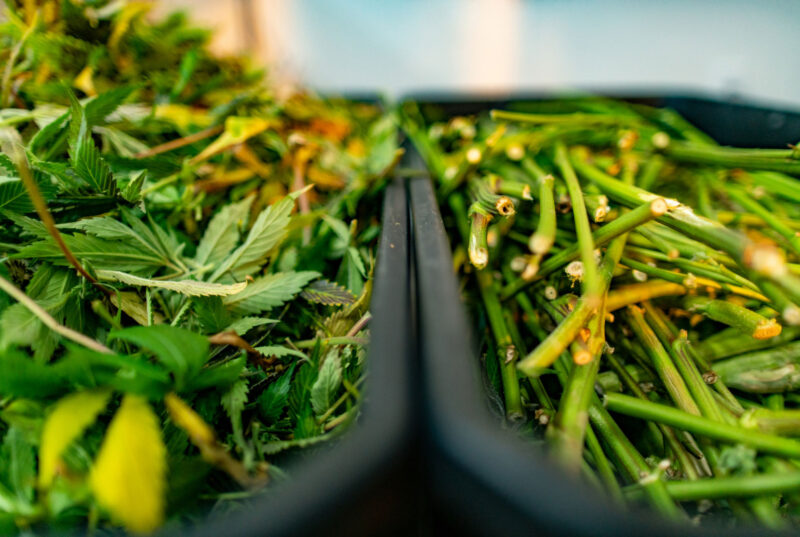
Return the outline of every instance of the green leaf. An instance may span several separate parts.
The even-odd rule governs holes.
[[[192,380],[187,387],[187,391],[197,391],[213,387],[218,389],[222,389],[233,384],[238,380],[245,369],[246,361],[246,357],[240,357],[209,367],[204,368],[197,377]]]
[[[112,196],[116,194],[116,185],[110,167],[102,158],[91,136],[91,132],[86,113],[72,93],[70,91],[71,103],[70,148],[70,164],[77,175],[82,179],[96,192]]]
[[[242,431],[242,413],[248,400],[249,386],[247,380],[239,380],[233,384],[227,392],[222,395],[221,399],[221,403],[231,421],[234,437],[239,445],[244,443]]]
[[[210,265],[215,266],[228,256],[235,246],[239,239],[239,229],[243,227],[246,221],[254,197],[250,196],[237,203],[228,205],[219,210],[210,221],[198,246],[195,261],[199,266]]]
[[[21,180],[15,177],[0,176],[0,208],[2,208],[21,213],[27,213],[33,211],[33,206],[25,188]]]
[[[103,122],[107,116],[113,112],[137,89],[137,85],[126,85],[114,88],[97,96],[86,103],[84,110],[85,120],[90,128]]]
[[[289,391],[291,386],[291,381],[295,366],[294,364],[290,368],[277,379],[272,382],[257,400],[258,407],[262,418],[268,422],[272,422],[278,419],[282,414],[287,404]]]
[[[217,333],[227,328],[233,321],[233,317],[223,304],[221,298],[217,297],[197,297],[192,299],[194,313],[195,313],[204,333],[209,334]]]
[[[147,170],[143,170],[131,179],[122,192],[122,196],[127,202],[134,203],[140,201],[142,197],[142,193],[141,192],[147,176]]]
[[[31,345],[36,339],[42,326],[41,321],[22,304],[13,304],[0,314],[0,347],[6,347],[13,344],[27,346]]]
[[[193,73],[194,73],[198,63],[199,52],[197,48],[192,48],[182,57],[178,72],[179,76],[170,93],[170,101],[175,102],[184,90],[191,79]]]
[[[289,196],[265,209],[260,213],[249,232],[243,244],[226,257],[211,277],[210,281],[215,281],[225,274],[230,272],[234,278],[239,280],[260,270],[265,263],[270,251],[282,241],[286,234],[291,211],[294,206],[294,200]]]
[[[234,284],[222,284],[188,280],[156,280],[143,278],[130,274],[118,271],[102,270],[98,270],[97,273],[98,278],[108,280],[116,281],[130,285],[144,287],[150,287],[166,289],[188,296],[228,296],[237,294],[244,290],[247,286],[247,282],[242,282]]]
[[[12,427],[6,432],[1,452],[0,468],[4,484],[16,495],[19,501],[29,505],[33,501],[36,470],[34,448],[26,439],[24,434],[19,429]]]
[[[227,330],[231,330],[241,336],[248,332],[250,329],[267,324],[271,324],[278,323],[278,320],[258,317],[244,317],[233,322],[224,329]]]
[[[7,349],[4,351],[0,350],[0,395],[4,396],[37,398],[49,397],[61,393],[68,387],[68,383],[59,370],[36,362],[19,350],[13,349]]]
[[[209,344],[207,338],[182,328],[165,325],[155,325],[150,327],[139,326],[112,332],[109,336],[109,340],[123,340],[150,351],[175,375],[176,387],[180,391],[186,382],[197,374],[208,359]]]
[[[342,369],[340,356],[338,349],[332,349],[326,356],[321,367],[316,381],[311,389],[310,398],[311,404],[314,411],[318,416],[324,413],[331,405],[342,381]]]
[[[356,296],[343,287],[326,279],[321,279],[311,283],[302,291],[301,296],[309,302],[333,306],[352,305],[356,300]]]
[[[32,137],[29,143],[28,148],[31,153],[37,154],[46,149],[49,144],[53,143],[53,139],[63,131],[66,121],[70,116],[70,112],[66,112],[43,127]]]
[[[77,258],[83,261],[89,261],[95,268],[131,272],[151,271],[165,266],[165,259],[144,248],[116,240],[106,240],[83,234],[62,234],[63,239],[67,246]],[[13,255],[14,258],[47,260],[55,264],[63,266],[69,265],[60,249],[51,238],[47,236],[45,240],[32,243]]]
[[[303,272],[290,272],[270,274],[257,279],[238,294],[223,298],[223,304],[235,313],[243,315],[263,312],[281,305],[290,300],[301,291],[306,284],[320,275],[316,272],[307,271]]]
[[[267,346],[256,347],[257,351],[264,355],[279,358],[286,356],[294,356],[303,359],[309,358],[306,354],[298,350],[283,346],[277,345],[271,345]]]

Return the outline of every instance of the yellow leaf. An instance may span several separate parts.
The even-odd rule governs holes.
[[[106,407],[110,394],[108,390],[79,392],[66,396],[58,401],[44,423],[39,453],[39,486],[43,488],[49,487],[54,477],[63,452],[82,432],[94,422],[97,416]]]
[[[150,533],[162,524],[164,516],[166,465],[166,450],[161,435],[161,428],[157,417],[145,399],[134,395],[126,395],[109,427],[91,473],[90,482],[91,488],[98,502],[109,511],[113,518],[119,521],[129,530],[136,533]]]
[[[107,45],[113,56],[118,55],[120,42],[129,29],[134,20],[143,15],[152,8],[152,4],[148,2],[128,2],[116,16],[112,25],[112,32],[109,38]]]
[[[212,122],[212,117],[206,113],[204,109],[197,108],[180,104],[160,104],[155,106],[155,118],[162,119],[171,122],[177,127],[180,132],[186,133],[193,127],[205,128],[210,126]]]
[[[233,146],[241,143],[273,126],[273,122],[262,118],[246,117],[239,117],[231,116],[226,119],[224,132],[213,142],[200,153],[192,159],[192,163],[200,162],[209,158],[216,154]]]
[[[169,393],[165,397],[164,401],[168,411],[174,423],[185,431],[195,445],[214,445],[216,442],[215,433],[207,423],[188,405],[181,399],[173,393]]]
[[[97,92],[94,85],[93,78],[93,71],[92,67],[87,65],[75,78],[73,82],[74,87],[82,91],[89,96],[96,96]]]

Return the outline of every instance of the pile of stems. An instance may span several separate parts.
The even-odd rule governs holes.
[[[413,104],[401,109],[404,127],[438,183],[446,226],[451,228],[457,269],[482,342],[487,377],[505,405],[506,419],[526,422],[565,470],[582,476],[620,501],[645,502],[669,518],[733,516],[776,528],[791,525],[800,487],[800,406],[800,285],[800,214],[795,205],[800,199],[800,154],[797,149],[742,149],[722,147],[673,111],[589,97],[555,103],[563,113],[537,113],[535,103],[525,104],[531,113],[497,110],[474,117],[453,117],[443,122],[430,122]]]

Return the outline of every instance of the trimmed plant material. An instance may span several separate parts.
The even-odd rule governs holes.
[[[787,526],[795,520],[798,481],[795,473],[777,474],[775,468],[791,469],[800,454],[798,419],[797,327],[800,323],[797,231],[800,157],[796,149],[724,149],[673,112],[602,99],[586,98],[520,105],[512,110],[446,120],[434,104],[404,105],[404,127],[428,163],[439,189],[446,224],[451,230],[458,270],[484,353],[485,375],[509,419],[527,418],[524,436],[542,438],[562,466],[574,473],[596,472],[589,481],[631,501],[646,502],[668,517],[751,517],[772,528]],[[501,216],[493,205],[499,195],[512,198],[515,215]],[[468,186],[491,173],[493,197]],[[515,352],[509,352],[508,333],[518,333]],[[530,185],[530,190],[499,187],[505,183]],[[480,148],[480,158],[464,159],[475,148]],[[474,201],[467,215],[466,198]]]
[[[217,58],[208,51],[209,33],[189,25],[182,14],[151,22],[145,15],[150,4],[139,2],[12,2],[0,30],[0,56],[3,60],[0,124],[0,433],[0,525],[5,533],[46,531],[107,532],[119,525],[134,533],[150,533],[166,523],[188,522],[216,508],[232,509],[263,493],[286,459],[284,454],[333,440],[358,418],[370,317],[368,312],[382,189],[398,156],[394,120],[372,105],[322,99],[297,90],[281,97],[243,58]]]

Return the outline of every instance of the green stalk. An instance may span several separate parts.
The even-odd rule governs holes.
[[[622,235],[612,242],[607,251],[599,270],[600,280],[601,305],[596,315],[589,321],[590,335],[588,350],[590,361],[584,364],[576,364],[573,368],[561,399],[560,407],[552,426],[547,431],[552,431],[559,447],[557,451],[567,465],[576,469],[580,461],[585,432],[588,420],[588,409],[593,391],[605,339],[604,335],[605,313],[602,303],[610,285],[614,270],[624,248],[626,235]]]
[[[674,259],[680,257],[680,251],[676,248],[669,244],[661,237],[652,231],[649,225],[643,225],[637,228],[637,233],[641,234],[646,239],[650,242],[669,259]]]
[[[630,481],[640,483],[653,506],[669,518],[682,518],[682,512],[676,505],[667,492],[664,481],[659,478],[649,478],[652,471],[644,459],[625,435],[601,403],[596,398],[589,408],[589,415],[593,427],[617,459],[621,464],[621,468]]]
[[[689,142],[671,140],[663,149],[665,154],[676,161],[697,164],[767,171],[781,172],[800,176],[800,154],[797,149],[749,149],[715,146],[700,145]]]
[[[788,245],[796,254],[800,255],[800,240],[795,231],[786,225],[769,210],[765,208],[747,193],[739,188],[733,186],[727,185],[725,190],[730,197],[738,204],[744,208],[760,217],[770,227],[783,237]]]
[[[622,492],[614,472],[613,467],[603,451],[599,441],[591,426],[587,426],[586,431],[586,444],[588,449],[591,454],[598,474],[603,484],[614,500],[620,503],[623,499]]]
[[[474,203],[470,208],[469,212],[470,228],[468,242],[468,253],[470,261],[476,268],[480,270],[485,268],[488,264],[489,260],[489,251],[487,239],[488,226],[492,216],[484,211],[480,205]]]
[[[500,361],[500,365],[507,418],[511,421],[521,419],[524,415],[521,400],[519,382],[516,369],[517,350],[513,342],[505,321],[501,304],[497,296],[491,274],[485,271],[477,271],[476,276],[484,305],[497,347],[497,356]]]
[[[583,294],[589,302],[597,302],[600,292],[600,285],[594,253],[595,247],[580,184],[568,158],[566,147],[562,141],[557,141],[555,147],[555,155],[554,160],[566,184],[572,205],[573,215],[581,261],[583,265],[583,279],[582,284]]]
[[[504,111],[505,110],[492,110],[490,113],[491,118],[495,120],[510,121],[537,124],[578,124],[588,126],[603,126],[629,125],[638,126],[643,122],[636,116],[599,114],[574,113],[566,114],[534,114]]]
[[[699,479],[700,477],[691,455],[687,451],[673,429],[665,425],[652,422],[648,422],[647,426],[656,426],[659,428],[671,450],[684,472],[687,478],[691,480]],[[625,366],[612,354],[608,356],[608,360],[612,367],[628,390],[640,399],[648,400],[647,396]]]
[[[699,312],[711,319],[736,328],[756,339],[766,339],[774,337],[780,334],[782,327],[773,319],[768,319],[753,311],[728,301],[716,300],[705,297],[688,297],[685,302],[686,308],[692,312]]]
[[[662,214],[666,211],[666,204],[659,198],[650,202],[643,204],[605,225],[598,228],[592,235],[592,241],[595,247],[599,247],[608,243],[613,239]],[[581,255],[580,246],[572,245],[545,260],[541,265],[535,278],[527,281],[521,278],[516,279],[505,286],[501,293],[501,299],[506,300],[531,284],[547,276]]]
[[[668,494],[676,501],[719,500],[733,498],[746,498],[775,495],[793,492],[800,490],[800,472],[778,473],[711,478],[694,481],[669,481],[665,484]],[[623,490],[627,498],[635,498],[641,495],[641,488],[637,484]]]
[[[646,301],[643,305],[645,312],[645,319],[662,344],[669,352],[675,365],[702,415],[715,421],[724,421],[723,415],[711,391],[701,375],[689,353],[688,347],[690,344],[685,333],[676,336],[672,330],[672,326],[665,321],[663,314],[650,303]]]
[[[644,263],[628,257],[623,257],[620,263],[632,269],[637,270],[649,276],[684,286],[687,290],[702,287],[709,287],[751,298],[764,301],[769,301],[766,297],[750,289],[732,285],[704,278],[698,278],[691,274],[671,271]]]
[[[750,429],[755,429],[765,433],[773,434],[783,436],[800,436],[800,409],[784,409],[754,408],[746,411],[739,420],[743,427]]]
[[[793,440],[746,429],[725,423],[715,422],[703,417],[690,414],[679,409],[660,404],[642,400],[622,394],[610,393],[605,396],[605,405],[610,411],[637,418],[655,421],[683,430],[718,441],[735,444],[740,443],[764,452],[791,458],[800,458],[800,442]]]
[[[540,179],[539,184],[539,221],[535,232],[531,236],[529,240],[529,249],[535,254],[540,255],[544,255],[549,251],[553,244],[555,239],[557,224],[555,206],[555,202],[553,194],[553,185],[554,179],[550,174]]]
[[[634,305],[627,309],[627,318],[628,324],[641,342],[662,382],[676,405],[685,411],[695,415],[700,415],[700,411],[688,389],[681,375],[667,352],[662,345],[655,333],[645,320],[643,311]]]
[[[752,393],[777,393],[795,390],[800,387],[800,341],[791,343],[757,352],[743,354],[733,358],[714,363],[714,369],[728,386]]]
[[[696,344],[695,347],[699,355],[710,361],[722,359],[758,350],[770,348],[789,342],[800,336],[800,327],[794,326],[784,327],[782,333],[773,338],[758,340],[747,334],[738,333],[729,335],[723,338],[709,338]]]
[[[697,215],[688,207],[675,200],[667,200],[670,210],[661,216],[658,220],[690,237],[727,253],[743,267],[754,270],[771,280],[787,291],[793,300],[800,301],[800,280],[789,273],[785,263],[779,255],[775,248],[768,245],[757,245],[740,233],[727,228],[719,223]],[[657,198],[655,194],[621,182],[591,165],[574,153],[571,160],[578,173],[593,181],[608,195],[619,202],[632,207]]]
[[[596,302],[581,296],[574,308],[558,326],[535,348],[521,361],[517,364],[517,368],[526,375],[532,377],[537,377],[543,373],[571,343],[596,309]]]

